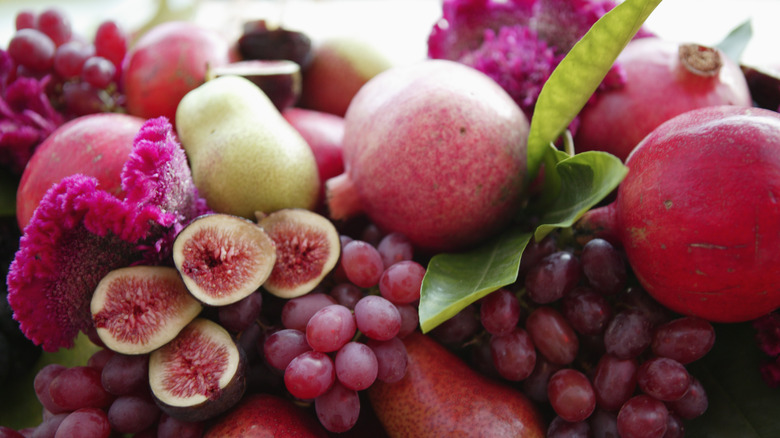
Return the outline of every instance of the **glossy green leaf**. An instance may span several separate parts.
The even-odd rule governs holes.
[[[537,242],[554,229],[560,227],[568,227],[574,224],[582,215],[612,192],[624,178],[628,170],[626,166],[615,156],[604,152],[588,151],[564,159],[558,162],[555,167],[560,183],[560,190],[555,202],[550,208],[546,209],[541,221],[541,225],[537,227],[534,236]]]
[[[530,240],[532,234],[511,228],[504,233],[475,249],[467,252],[435,255],[429,263],[422,284],[419,308],[420,325],[423,332],[427,332],[448,319],[473,302],[505,285],[513,283],[517,278],[521,254]]]
[[[534,110],[529,136],[528,147],[529,174],[532,178],[536,175],[549,150],[548,146],[560,136],[589,99],[613,64],[618,55],[633,37],[661,0],[625,0],[602,17],[571,50],[554,71],[542,90]]]
[[[716,326],[716,341],[711,351],[702,359],[687,366],[691,374],[701,381],[707,393],[709,405],[704,415],[685,424],[685,437],[690,438],[761,438],[780,437],[780,388],[769,388],[762,379],[759,372],[760,361],[766,357],[760,350],[755,340],[755,331],[748,322],[741,324],[722,324]]]
[[[742,54],[753,36],[752,22],[748,20],[743,23],[734,29],[719,43],[715,46],[725,53],[728,57],[736,62],[740,61]]]
[[[485,244],[471,251],[453,254],[440,254],[433,257],[428,266],[422,285],[419,313],[421,328],[425,333],[448,319],[467,306],[493,291],[516,281],[521,256],[532,235],[539,240],[555,228],[570,226],[589,209],[613,191],[626,174],[627,169],[618,158],[603,152],[587,152],[571,156],[559,151],[548,155],[560,160],[553,169],[560,183],[560,195],[551,208],[547,209],[534,233],[527,232],[518,227],[511,229]]]

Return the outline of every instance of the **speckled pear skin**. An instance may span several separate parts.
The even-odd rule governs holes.
[[[239,76],[223,76],[210,80],[184,96],[177,109],[176,121],[177,133],[190,163],[194,183],[211,208],[218,212],[254,219],[256,212],[268,213],[285,208],[315,208],[319,198],[320,184],[316,161],[313,152],[302,136],[286,121],[270,100],[257,86],[247,79]]]
[[[403,339],[410,359],[405,377],[396,383],[377,382],[368,389],[368,396],[377,416],[390,437],[436,438],[441,437],[541,438],[545,436],[546,427],[536,407],[521,393],[507,385],[490,379],[474,371],[464,362],[428,336],[417,331]]]

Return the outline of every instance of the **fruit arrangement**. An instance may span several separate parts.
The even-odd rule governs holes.
[[[768,90],[780,83],[774,75],[738,65],[738,54],[726,50],[745,35],[734,31],[719,48],[668,41],[642,27],[660,0],[524,2],[445,0],[427,39],[428,59],[396,66],[371,45],[348,39],[313,40],[305,31],[248,19],[234,40],[192,21],[164,21],[134,34],[113,21],[100,23],[93,37],[81,36],[61,9],[19,10],[12,38],[0,53],[0,159],[11,201],[3,205],[2,248],[6,290],[0,303],[0,383],[9,388],[0,405],[0,437],[506,436],[511,437],[592,437],[773,436],[780,432],[776,414],[780,401],[779,193],[780,103]]]

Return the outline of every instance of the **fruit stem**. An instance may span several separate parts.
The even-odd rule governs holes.
[[[688,43],[679,45],[678,53],[681,64],[690,72],[696,75],[708,77],[718,75],[723,63],[721,55],[718,49],[692,43]]]
[[[330,218],[334,220],[340,220],[349,218],[358,215],[363,211],[361,202],[355,184],[346,172],[331,178],[326,181],[326,201],[329,212]]]

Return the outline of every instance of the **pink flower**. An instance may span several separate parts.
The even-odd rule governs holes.
[[[79,331],[89,332],[93,326],[89,307],[93,291],[102,277],[113,269],[138,263],[151,264],[170,264],[170,251],[173,237],[191,219],[208,211],[204,200],[198,196],[183,151],[173,135],[171,125],[163,117],[146,121],[135,140],[134,148],[121,174],[125,198],[121,199],[97,188],[97,179],[82,175],[67,176],[48,191],[35,212],[20,241],[20,246],[10,267],[7,280],[9,289],[8,300],[24,334],[47,351],[70,347]]]
[[[444,0],[442,6],[442,17],[433,27],[428,38],[428,57],[436,59],[447,59],[461,62],[487,74],[497,81],[515,100],[530,117],[542,87],[561,60],[600,18],[616,6],[616,2],[612,0]],[[625,79],[619,66],[614,66],[599,89],[622,87]],[[636,37],[651,35],[642,28]]]
[[[56,111],[49,100],[46,89],[51,79],[48,75],[40,79],[28,77],[17,77],[15,73],[16,66],[6,51],[0,49],[0,164],[5,166],[16,174],[21,174],[27,162],[38,145],[59,126],[64,122],[63,116]]]

